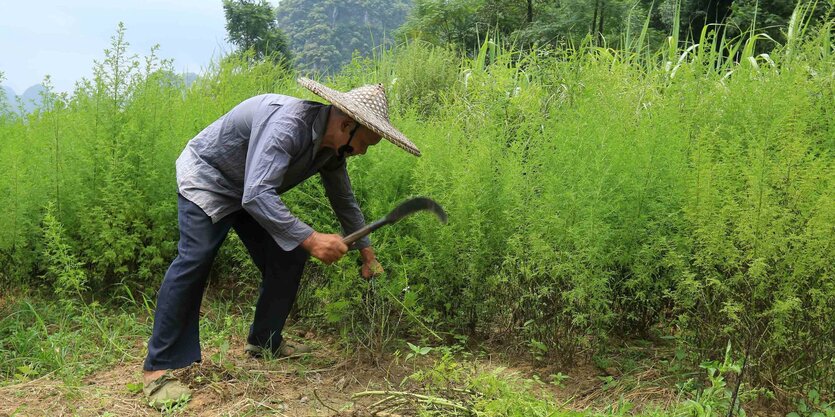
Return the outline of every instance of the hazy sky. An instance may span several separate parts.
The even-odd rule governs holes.
[[[4,84],[14,89],[17,94],[22,94],[25,89],[40,82],[46,74],[50,74],[57,91],[72,91],[75,82],[83,77],[89,78],[94,60],[103,60],[103,50],[108,47],[119,21],[126,25],[126,38],[130,45],[130,51],[145,57],[155,43],[160,45],[159,57],[174,59],[174,67],[179,72],[188,71],[198,73],[215,57],[229,50],[225,35],[222,0],[0,0],[0,70],[5,76]]]

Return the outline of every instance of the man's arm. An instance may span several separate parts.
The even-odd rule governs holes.
[[[280,198],[276,190],[282,183],[292,156],[298,150],[299,140],[305,139],[298,133],[305,131],[303,121],[295,116],[274,114],[260,123],[254,124],[247,153],[242,206],[273,238],[282,250],[290,251],[301,245],[312,255],[326,263],[330,263],[340,258],[348,250],[338,235],[333,235],[316,233],[311,227],[292,215]]]
[[[335,213],[343,229],[344,234],[347,235],[365,226],[365,220],[354,195],[349,178],[345,161],[343,160],[334,165],[325,166],[319,171],[326,194]],[[354,244],[354,248],[359,248],[363,264],[361,271],[363,277],[367,278],[382,273],[383,269],[377,260],[369,238],[365,236]]]
[[[351,233],[365,226],[365,220],[353,192],[347,170],[345,159],[333,164],[329,164],[319,170],[325,192],[346,236]],[[361,250],[370,246],[371,244],[369,237],[365,236],[355,243],[353,247]]]

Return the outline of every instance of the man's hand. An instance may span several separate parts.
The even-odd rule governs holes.
[[[301,246],[306,250],[314,257],[326,264],[330,264],[338,260],[348,252],[348,246],[343,243],[341,235],[333,234],[327,234],[319,233],[314,231],[306,240],[302,242]]]
[[[371,247],[367,247],[360,250],[361,255],[362,259],[362,263],[361,274],[363,278],[368,279],[372,278],[374,276],[380,275],[384,273],[384,270],[380,263],[377,261],[375,253]]]

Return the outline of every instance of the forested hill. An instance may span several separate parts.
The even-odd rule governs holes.
[[[767,35],[766,41],[757,45],[758,52],[768,52],[774,45],[785,41],[784,29],[788,24],[796,4],[792,1],[774,0],[547,0],[390,0],[282,0],[277,9],[277,27],[288,36],[296,68],[304,72],[334,73],[351,60],[352,54],[372,55],[378,46],[407,38],[417,38],[437,44],[457,47],[469,51],[477,50],[487,33],[491,32],[520,46],[542,45],[577,44],[589,37],[597,43],[620,49],[644,34],[643,39],[654,45],[664,43],[667,36],[674,33],[683,42],[698,42],[704,28],[713,27],[722,32],[727,31],[730,38],[743,34],[755,27],[755,32]],[[812,13],[814,21],[826,20],[824,2],[819,2]]]
[[[17,95],[13,89],[4,85],[2,87],[4,93],[2,97],[0,97],[0,109],[7,105],[9,110],[18,111],[18,103],[22,106],[23,111],[27,113],[40,106],[41,104],[41,94],[44,88],[42,84],[35,84],[24,91],[22,95]]]
[[[596,43],[618,49],[627,48],[640,34],[653,45],[660,45],[672,34],[685,43],[699,43],[703,29],[727,33],[729,39],[752,31],[768,36],[767,41],[756,45],[759,51],[764,52],[785,41],[785,30],[797,5],[796,1],[774,0],[522,0],[511,1],[491,0],[414,0],[412,11],[397,35],[421,38],[437,44],[452,44],[470,51],[476,50],[488,31],[522,46],[579,44],[589,37]],[[826,2],[815,2],[810,14],[813,21],[820,22],[828,19]]]
[[[403,24],[410,10],[411,0],[395,0],[391,1],[375,0],[282,0],[277,11],[279,26],[289,38],[293,55],[299,68],[303,70],[319,72],[334,72],[343,65],[351,61],[352,54],[357,51],[367,54],[377,46],[391,41],[393,31]]]

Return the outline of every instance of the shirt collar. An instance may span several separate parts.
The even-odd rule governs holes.
[[[331,107],[329,104],[321,107],[312,125],[312,137],[314,146],[313,155],[315,157],[320,149],[324,134],[326,129]]]

